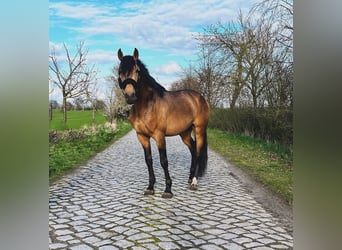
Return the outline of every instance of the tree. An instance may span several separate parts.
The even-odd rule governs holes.
[[[262,20],[264,26],[268,26],[273,33],[272,38],[274,45],[272,56],[272,63],[270,64],[269,71],[266,77],[270,83],[265,90],[264,97],[269,105],[280,107],[292,107],[293,103],[294,68],[293,65],[293,0],[264,0],[254,6],[249,13],[249,17],[258,16],[260,20]]]
[[[114,120],[120,117],[125,117],[130,108],[130,105],[128,105],[125,99],[121,89],[119,88],[118,79],[118,71],[119,65],[117,65],[113,67],[112,71],[112,75],[108,77],[109,81],[107,96],[106,111],[106,116],[110,123],[113,123]]]
[[[64,115],[63,120],[65,124],[67,120],[67,100],[72,98],[76,98],[87,94],[89,86],[92,82],[96,75],[95,65],[90,65],[88,68],[87,61],[88,50],[84,50],[84,42],[79,42],[81,43],[77,46],[77,50],[74,56],[71,56],[68,48],[64,42],[63,45],[66,55],[66,60],[61,62],[60,58],[58,58],[53,47],[49,58],[50,79],[53,83],[53,84],[59,88],[62,94],[63,100],[62,106]]]
[[[210,48],[201,45],[201,49],[197,56],[197,60],[195,65],[190,65],[188,69],[184,69],[182,78],[171,85],[171,90],[190,89],[194,90],[202,94],[208,102],[211,107],[218,107],[223,101],[226,97],[226,90],[225,86],[227,81],[227,78],[223,72],[225,70],[225,66],[220,60],[217,56],[217,53]]]
[[[283,100],[292,100],[293,74],[292,45],[292,1],[280,0],[273,1],[265,0],[258,4],[244,17],[240,11],[237,21],[232,21],[226,24],[219,22],[217,24],[208,26],[197,38],[201,46],[205,46],[219,52],[222,58],[221,62],[225,62],[227,66],[227,70],[223,72],[229,79],[226,92],[229,96],[230,103],[230,107],[234,108],[238,102],[250,103],[254,108],[266,105],[277,104],[283,105],[288,102]],[[280,94],[275,97],[279,100],[269,100],[271,93]],[[290,95],[284,98],[284,94]]]
[[[195,69],[196,77],[198,80],[199,87],[199,91],[206,99],[211,107],[218,107],[222,102],[226,95],[225,87],[227,80],[227,78],[224,73],[225,69],[225,64],[218,57],[216,51],[209,47],[202,46],[199,53],[198,58],[198,63]]]
[[[181,79],[173,83],[172,84],[170,90],[172,91],[186,89],[190,89],[200,92],[200,87],[194,71],[194,66],[190,64],[188,68],[184,68],[183,70]]]
[[[202,46],[209,47],[221,54],[221,62],[226,65],[226,70],[224,73],[228,82],[227,89],[227,93],[231,96],[227,97],[230,101],[230,107],[234,108],[243,89],[246,86],[250,73],[246,68],[246,63],[244,60],[245,56],[248,51],[249,38],[245,36],[245,35],[248,30],[246,26],[241,11],[238,20],[233,22],[233,21],[226,24],[219,22],[217,24],[208,26],[204,30],[204,34],[200,35],[196,38]]]
[[[60,107],[59,103],[55,100],[50,100],[50,106],[52,109],[56,109],[60,108]]]
[[[74,103],[76,111],[77,110],[84,110],[86,101],[85,100],[83,97],[78,97],[74,99]]]

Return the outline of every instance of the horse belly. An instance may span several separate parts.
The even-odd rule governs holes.
[[[168,118],[167,120],[166,129],[166,136],[172,136],[177,135],[183,132],[189,128],[191,125],[192,127],[193,120],[191,119],[179,117],[173,117],[172,119]]]

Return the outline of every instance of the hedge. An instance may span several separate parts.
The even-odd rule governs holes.
[[[232,109],[212,109],[208,127],[217,129],[234,133],[248,135],[256,138],[260,138],[267,141],[278,144],[292,147],[293,143],[293,111],[289,109],[271,108],[260,108],[256,109],[252,108],[236,108]]]

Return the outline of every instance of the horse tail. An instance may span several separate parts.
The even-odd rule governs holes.
[[[198,160],[198,176],[201,177],[205,174],[207,166],[208,157],[207,148],[208,147],[207,142],[207,132],[205,131],[203,135],[203,144],[200,150],[200,154]]]

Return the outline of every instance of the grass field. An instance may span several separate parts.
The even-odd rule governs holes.
[[[293,173],[292,156],[288,154],[287,150],[280,148],[273,144],[260,140],[241,135],[237,135],[213,129],[208,129],[208,143],[211,148],[227,158],[230,162],[246,171],[256,179],[278,194],[290,204],[292,204],[293,198]]]
[[[87,125],[92,125],[92,110],[78,111],[73,111],[75,110],[69,111],[67,113],[67,122],[68,123],[64,124],[63,119],[63,112],[60,110],[53,110],[52,117],[52,119],[49,124],[50,129],[58,130],[75,129],[80,129],[82,126]],[[102,124],[106,122],[106,117],[105,117],[103,112],[102,111],[98,111],[96,112],[95,113],[95,122],[98,126],[98,124]]]

